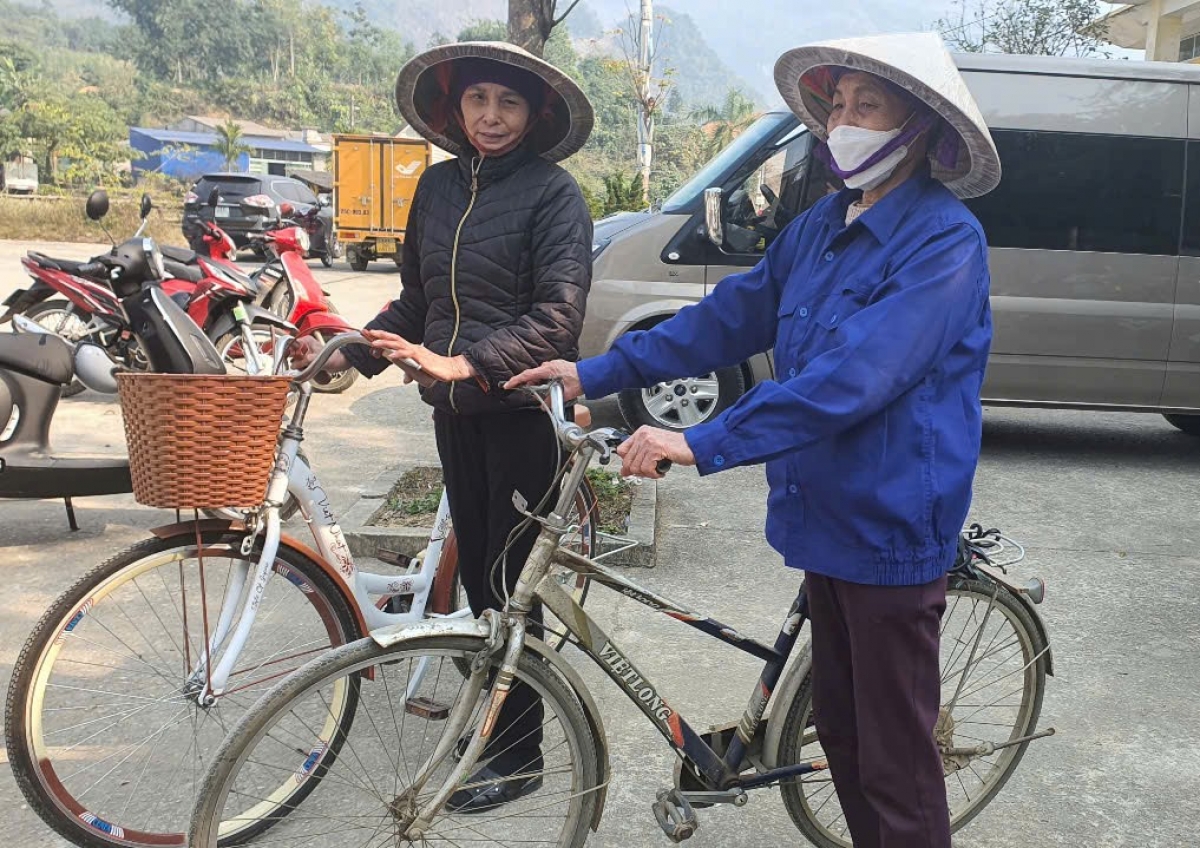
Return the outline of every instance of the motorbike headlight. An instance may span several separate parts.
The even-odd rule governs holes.
[[[306,253],[311,249],[311,240],[308,233],[301,229],[297,229],[297,241],[303,251]]]

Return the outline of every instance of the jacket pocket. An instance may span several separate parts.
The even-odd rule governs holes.
[[[827,330],[836,330],[849,316],[854,314],[865,306],[870,296],[870,287],[861,285],[845,284],[839,289],[831,293],[822,305],[816,317],[817,322]]]

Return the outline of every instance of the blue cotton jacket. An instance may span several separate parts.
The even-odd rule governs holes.
[[[790,566],[853,582],[877,585],[916,585],[938,578],[953,565],[959,533],[968,511],[981,440],[981,386],[992,334],[986,242],[981,226],[963,204],[926,172],[910,178],[845,227],[846,209],[859,193],[846,191],[824,198],[782,231],[753,270],[725,278],[708,297],[648,331],[626,334],[606,353],[578,364],[585,394],[596,397],[739,363],[773,347],[778,381],[762,382],[715,419],[685,431],[701,475],[765,461],[769,489],[766,538]]]

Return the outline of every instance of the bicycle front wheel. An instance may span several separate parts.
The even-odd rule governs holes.
[[[992,800],[1015,771],[1028,745],[1028,741],[981,755],[954,753],[987,742],[1000,745],[1035,732],[1045,686],[1046,644],[1026,608],[1005,589],[989,581],[951,576],[947,593],[947,608],[941,624],[941,658],[942,704],[935,734],[943,759],[952,832],[964,826]],[[795,824],[810,841],[822,848],[851,848],[851,838],[829,771],[819,771],[781,785],[785,805]],[[811,672],[785,713],[779,765],[825,759],[813,718]]]
[[[189,846],[200,848],[239,843],[270,827],[269,843],[296,848],[322,848],[334,841],[347,848],[397,844],[431,846],[493,845],[582,846],[595,813],[598,767],[595,743],[576,696],[544,661],[525,653],[520,659],[510,698],[523,687],[532,688],[542,709],[540,758],[522,748],[521,779],[538,781],[527,794],[504,805],[466,815],[445,807],[421,836],[410,842],[404,835],[420,807],[439,791],[455,765],[454,744],[431,769],[429,779],[418,783],[418,775],[441,741],[446,714],[462,697],[472,700],[476,710],[467,728],[477,727],[486,701],[484,687],[472,687],[457,669],[484,649],[485,641],[474,636],[429,636],[384,650],[369,638],[330,651],[277,685],[237,724],[214,757],[206,775],[189,833]],[[353,692],[359,700],[353,725],[338,722],[339,706]],[[485,751],[484,765],[512,750]],[[469,781],[460,788],[486,785]]]
[[[57,599],[36,626],[15,664],[6,707],[6,743],[15,778],[31,807],[57,832],[75,844],[92,847],[184,845],[184,832],[207,759],[233,724],[270,684],[330,647],[358,638],[360,628],[342,593],[320,566],[297,551],[281,547],[246,642],[226,686],[212,704],[199,705],[196,694],[207,678],[199,662],[206,637],[215,638],[223,602],[240,614],[241,596],[229,601],[240,575],[252,575],[261,550],[241,555],[241,534],[220,531],[201,534],[202,550],[191,530],[173,538],[142,541],[90,571]],[[348,702],[340,721],[350,722],[353,704]]]

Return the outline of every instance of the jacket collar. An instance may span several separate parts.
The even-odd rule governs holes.
[[[458,157],[459,171],[467,182],[471,182],[473,168],[478,164],[478,183],[480,187],[504,179],[538,156],[530,143],[525,143],[508,153],[498,157],[486,157],[479,161],[479,156],[473,149],[469,149]]]
[[[854,223],[861,223],[876,239],[881,245],[886,244],[909,212],[915,205],[933,180],[927,168],[922,168],[859,216]],[[851,203],[861,198],[862,191],[843,189],[839,194],[836,202],[830,205],[829,213],[831,217],[830,223],[836,231],[844,228],[846,212]]]

